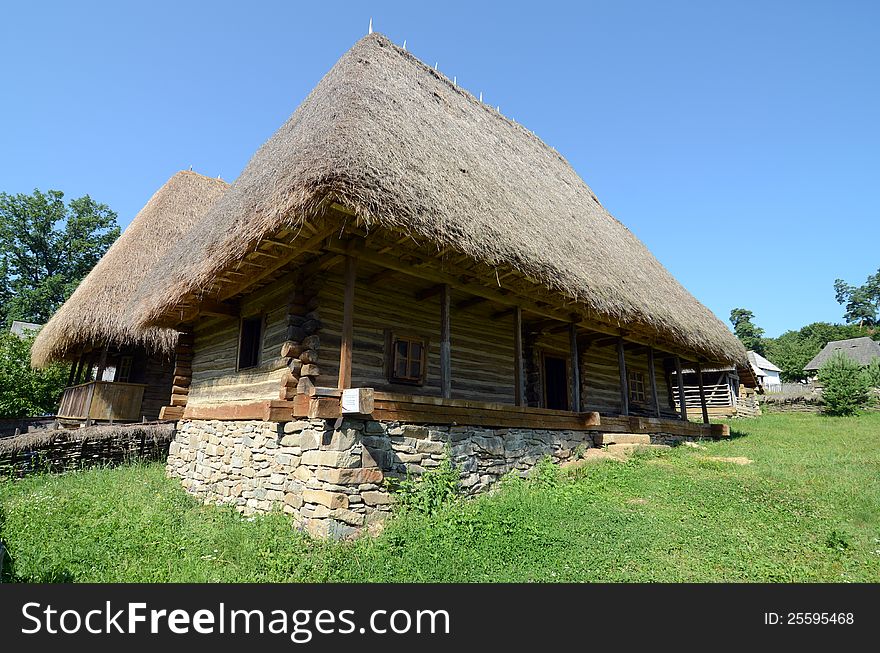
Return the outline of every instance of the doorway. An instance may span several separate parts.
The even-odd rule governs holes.
[[[563,357],[549,355],[545,354],[543,358],[544,406],[549,409],[564,410],[569,410],[568,365],[568,359]]]

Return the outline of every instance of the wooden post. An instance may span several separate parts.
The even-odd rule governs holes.
[[[96,373],[95,381],[101,381],[106,365],[108,350],[108,344],[105,344],[101,352]]]
[[[577,325],[573,322],[569,328],[571,366],[572,400],[572,410],[576,412],[581,412],[580,385],[579,354],[577,339]]]
[[[655,417],[660,418],[661,416],[659,398],[657,388],[655,366],[655,359],[653,346],[648,348],[648,364],[654,407]]]
[[[345,258],[345,281],[343,315],[342,333],[340,351],[340,359],[338,383],[338,389],[344,389],[349,388],[351,384],[351,372],[353,337],[353,317],[357,259],[350,255]]]
[[[85,353],[82,353],[78,362],[75,376],[74,380],[74,384],[80,384],[80,379],[85,362],[87,357]]]
[[[698,361],[695,365],[695,370],[697,375],[698,381],[700,400],[704,425],[709,423],[709,418],[702,372],[701,364]]]
[[[515,394],[515,405],[520,406],[524,405],[524,390],[523,386],[524,380],[523,357],[522,320],[522,311],[520,307],[515,307],[513,315],[514,321],[514,353],[515,359],[514,372]]]
[[[687,421],[687,410],[686,401],[683,378],[681,363],[681,360],[679,356],[675,356],[676,373],[677,377],[679,400],[680,416],[683,421]]]
[[[629,393],[627,373],[623,337],[617,338],[617,348],[620,379],[621,400],[622,414],[629,415]]]
[[[82,354],[81,353],[79,358],[71,363],[67,384],[68,387],[72,385],[75,377],[76,369],[77,371],[78,362],[81,358]]]
[[[440,299],[440,319],[441,323],[440,354],[440,374],[441,392],[443,398],[451,398],[451,350],[450,327],[450,297],[451,293],[449,284],[442,284]]]

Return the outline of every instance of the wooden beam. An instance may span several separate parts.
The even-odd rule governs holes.
[[[661,414],[659,399],[657,388],[654,351],[653,347],[648,347],[648,364],[651,383],[651,388],[654,406],[654,410],[656,418],[660,418]]]
[[[683,421],[687,421],[687,410],[682,369],[680,356],[675,356],[674,361],[675,361],[676,373],[678,388],[680,416]]]
[[[344,389],[349,388],[351,384],[351,372],[352,358],[354,302],[357,260],[354,256],[347,256],[345,262],[345,281],[342,330],[340,353],[340,359],[338,383],[338,389]]]
[[[571,364],[571,379],[572,387],[573,409],[576,413],[581,410],[580,391],[580,373],[577,326],[574,322],[569,327],[570,352]]]
[[[495,312],[490,316],[492,320],[499,320],[511,315],[515,315],[517,311],[520,311],[520,322],[521,320],[521,309],[517,306],[513,306],[499,311]]]
[[[367,283],[371,286],[384,282],[397,275],[400,274],[398,271],[387,268],[383,269],[369,277]]]
[[[199,304],[198,309],[199,315],[206,316],[238,317],[240,314],[240,305],[236,302],[220,302],[212,300],[204,300]]]
[[[457,310],[465,310],[472,307],[488,301],[485,297],[474,296],[458,302],[454,305]]]
[[[706,400],[705,390],[703,378],[702,367],[700,362],[695,362],[695,370],[698,380],[699,393],[703,420],[704,425],[709,423],[709,418]]]
[[[514,373],[515,395],[515,406],[521,406],[525,405],[524,378],[525,378],[523,360],[522,316],[522,310],[518,307],[513,308],[514,322]]]
[[[415,296],[418,301],[423,301],[439,294],[443,291],[443,289],[446,284],[435,284],[435,285],[417,292]]]
[[[451,398],[451,350],[450,327],[450,308],[451,290],[448,284],[441,285],[440,310],[440,372],[441,394],[443,398]]]
[[[617,347],[620,383],[622,415],[629,415],[629,393],[627,371],[625,358],[624,341],[622,337],[617,338]]]

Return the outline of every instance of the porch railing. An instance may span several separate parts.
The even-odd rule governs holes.
[[[141,406],[146,385],[129,383],[101,381],[92,381],[87,383],[66,387],[57,414],[58,418],[104,421],[136,421],[141,419]]]

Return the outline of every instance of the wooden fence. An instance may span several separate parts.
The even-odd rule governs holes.
[[[105,425],[76,429],[43,430],[0,439],[0,476],[19,476],[37,472],[56,472],[97,465],[114,464],[136,460],[161,460],[167,457],[168,448],[174,434],[174,423],[143,423],[128,425]]]

